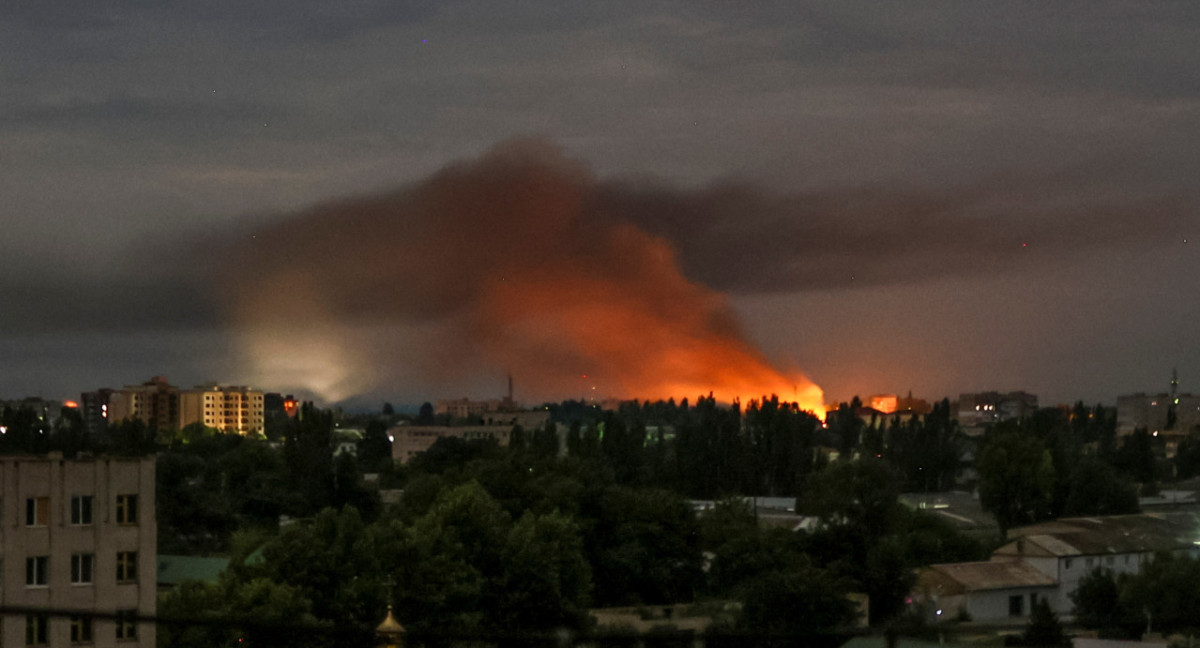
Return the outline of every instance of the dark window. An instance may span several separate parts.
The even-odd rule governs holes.
[[[116,524],[129,525],[137,524],[137,504],[138,496],[135,494],[127,494],[125,495],[118,495],[116,501]]]
[[[81,496],[73,496],[71,500],[71,525],[92,525],[93,496],[87,495]]]
[[[94,554],[73,554],[71,560],[71,580],[72,584],[91,584],[93,580]]]
[[[137,638],[137,625],[133,618],[135,615],[135,611],[123,611],[118,614],[115,623],[115,635],[117,640],[132,640]]]
[[[48,642],[48,617],[40,615],[27,615],[26,620],[26,633],[25,644],[30,646],[37,645],[46,645]]]
[[[46,586],[48,583],[48,556],[35,556],[26,558],[26,583],[27,587],[33,587]]]
[[[70,641],[73,643],[92,643],[92,617],[72,616],[70,619]]]
[[[1023,607],[1024,597],[1020,595],[1009,596],[1009,615],[1014,617],[1023,616]]]
[[[117,552],[117,564],[116,579],[118,583],[123,583],[136,581],[137,575],[137,552]]]

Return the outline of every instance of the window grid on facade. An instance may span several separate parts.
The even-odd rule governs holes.
[[[49,556],[34,556],[26,558],[26,587],[43,587],[48,585],[48,576]]]
[[[131,525],[137,524],[137,494],[126,494],[124,495],[118,495],[116,501],[116,524]]]
[[[93,584],[94,559],[95,560],[94,554],[86,553],[73,554],[71,558],[71,584]]]
[[[71,525],[92,525],[93,497],[89,495],[82,495],[71,497]]]
[[[120,583],[124,583],[136,581],[137,575],[137,552],[130,551],[126,552],[117,552],[116,580]]]
[[[49,522],[50,505],[49,504],[49,497],[32,497],[26,499],[26,526],[47,526]]]
[[[70,640],[72,644],[88,643],[92,643],[93,639],[92,626],[92,618],[84,616],[72,616],[70,619]]]

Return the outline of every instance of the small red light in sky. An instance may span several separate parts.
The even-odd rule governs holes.
[[[1028,243],[1023,242],[1022,245],[1022,247],[1028,247]]]
[[[63,406],[69,408],[75,409],[78,408],[78,403],[72,400],[64,401]]]
[[[581,378],[585,379],[589,376],[586,374],[582,374]]]

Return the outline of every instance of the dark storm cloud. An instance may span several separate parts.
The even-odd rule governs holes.
[[[151,331],[174,331],[192,329],[211,329],[219,326],[220,321],[212,293],[199,285],[202,278],[199,267],[191,267],[191,277],[179,272],[160,274],[143,270],[141,275],[76,276],[69,279],[42,275],[25,278],[8,274],[0,283],[0,335],[29,334],[50,334],[87,331],[99,333],[136,334]]]
[[[197,131],[226,132],[252,126],[261,127],[263,123],[285,118],[288,114],[281,106],[242,101],[216,100],[201,95],[191,99],[158,96],[110,95],[95,97],[78,97],[52,102],[19,104],[7,110],[0,109],[0,126],[20,130],[51,128],[59,130],[91,132],[119,129],[126,133],[130,130],[162,133],[169,129],[171,137],[180,137]]]
[[[428,1],[383,0],[354,0],[332,3],[315,0],[257,0],[250,2],[234,0],[214,0],[206,2],[190,2],[186,0],[164,0],[156,2],[143,2],[139,0],[118,0],[111,2],[92,2],[85,0],[65,0],[58,2],[41,2],[37,0],[10,0],[0,13],[24,28],[49,31],[73,31],[113,28],[134,17],[151,17],[164,23],[186,24],[196,27],[204,23],[275,39],[325,39],[341,37],[354,32],[396,23],[412,22],[428,14],[436,4]]]
[[[1194,225],[1194,214],[1177,199],[1099,200],[1065,196],[1055,204],[1055,187],[1030,179],[968,189],[921,193],[865,187],[784,195],[747,185],[721,185],[693,192],[611,182],[597,189],[595,214],[601,219],[625,219],[675,244],[687,275],[714,288],[739,293],[790,292],[903,284],[934,278],[977,276],[997,272],[1045,272],[1121,250],[1145,249],[1149,245],[1175,245],[1187,238]]]
[[[926,280],[1008,273],[1050,272],[1112,254],[1180,244],[1194,233],[1195,215],[1175,197],[1081,197],[1069,171],[1056,178],[998,178],[974,187],[921,192],[873,187],[849,187],[789,194],[744,182],[725,181],[692,190],[646,180],[598,179],[547,143],[517,142],[499,146],[483,167],[453,184],[457,192],[476,190],[486,197],[536,183],[525,176],[544,168],[570,177],[583,220],[609,227],[627,225],[668,242],[688,279],[731,294],[791,293],[908,284]],[[312,209],[214,230],[163,234],[139,241],[110,272],[71,279],[47,279],[31,270],[9,273],[0,284],[0,300],[9,305],[0,316],[0,330],[182,328],[217,324],[217,304],[233,293],[250,302],[259,275],[278,276],[278,284],[312,288],[332,314],[366,322],[415,322],[446,317],[477,298],[496,269],[510,263],[545,264],[540,258],[510,259],[528,246],[515,236],[537,232],[541,208],[536,204],[519,204],[504,212],[506,222],[494,222],[495,210],[486,206],[443,213],[434,199],[457,164],[428,179],[390,193],[331,201]],[[588,253],[585,240],[582,248],[555,250],[561,263]]]

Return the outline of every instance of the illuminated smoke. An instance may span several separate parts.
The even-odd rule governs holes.
[[[478,159],[450,166],[425,181],[391,194],[325,205],[258,230],[233,249],[219,283],[229,312],[249,351],[259,383],[301,386],[330,401],[410,380],[444,389],[486,376],[493,385],[508,371],[515,376],[526,400],[590,397],[642,398],[693,397],[711,392],[724,401],[775,394],[821,412],[821,390],[796,370],[777,368],[745,339],[724,296],[683,276],[670,244],[608,214],[599,214],[598,185],[589,170],[542,142],[519,141],[502,144]]]

